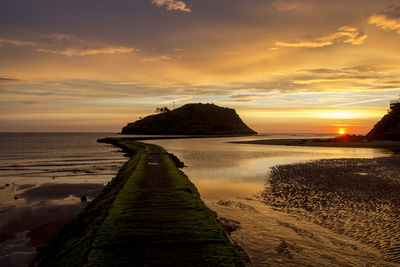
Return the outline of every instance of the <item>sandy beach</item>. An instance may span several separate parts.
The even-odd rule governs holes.
[[[246,251],[251,261],[247,265],[252,267],[269,266],[338,266],[399,266],[395,263],[387,261],[380,250],[345,235],[337,233],[332,230],[309,221],[297,218],[291,214],[280,211],[270,205],[261,202],[257,199],[241,198],[222,201],[212,200],[205,201],[208,207],[217,212],[219,217],[235,225],[235,231],[231,233],[232,239]]]
[[[271,171],[266,189],[263,193],[263,202],[271,206],[276,210],[290,214],[301,220],[311,222],[329,229],[338,234],[346,236],[379,250],[387,261],[400,263],[400,209],[398,204],[400,200],[400,180],[398,175],[400,171],[400,157],[388,157],[386,158],[364,159],[344,159],[322,160],[291,165],[275,166]]]

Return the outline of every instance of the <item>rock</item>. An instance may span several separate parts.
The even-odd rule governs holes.
[[[171,153],[168,153],[168,155],[174,163],[175,163],[176,167],[180,168],[184,168],[185,166],[184,164],[178,157]]]
[[[187,104],[174,110],[155,115],[151,115],[129,124],[122,129],[122,134],[151,134],[174,135],[232,135],[255,134],[257,133],[247,126],[240,118],[234,109],[226,108],[211,104]]]
[[[230,234],[230,233],[235,231],[241,228],[240,223],[239,221],[234,220],[222,217],[221,217],[217,219],[220,224],[226,232]]]
[[[81,200],[82,202],[86,202],[87,201],[87,197],[88,196],[85,195],[81,196]]]

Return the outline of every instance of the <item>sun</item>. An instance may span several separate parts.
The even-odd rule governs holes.
[[[339,135],[344,135],[346,133],[345,129],[339,129],[338,132]]]

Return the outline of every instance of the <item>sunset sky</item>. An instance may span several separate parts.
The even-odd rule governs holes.
[[[387,111],[390,100],[397,98],[400,92],[400,1],[364,0],[140,0],[0,0],[0,131],[118,131],[127,123],[154,112],[156,107],[165,106],[171,108],[194,102],[212,103],[234,108],[246,123],[259,132],[336,132],[343,127],[350,133],[366,133]]]

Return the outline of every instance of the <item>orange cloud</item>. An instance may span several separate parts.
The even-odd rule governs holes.
[[[23,46],[31,46],[35,47],[39,45],[38,44],[34,42],[26,41],[14,40],[12,39],[0,38],[0,46],[2,45],[6,45]]]
[[[369,24],[373,24],[380,28],[384,30],[390,30],[395,31],[398,33],[400,33],[400,19],[394,18],[390,18],[386,15],[382,14],[376,14],[369,17]]]
[[[131,47],[120,46],[116,46],[105,44],[96,44],[92,43],[76,38],[72,35],[65,34],[61,33],[42,35],[40,41],[28,41],[0,38],[0,45],[27,46],[34,47],[37,51],[51,54],[55,54],[62,55],[70,57],[79,56],[95,55],[104,54],[121,54],[130,53],[139,50]]]
[[[170,60],[171,58],[170,56],[166,55],[162,55],[160,56],[152,57],[144,58],[140,61],[143,62],[154,62],[162,60]]]
[[[87,48],[69,48],[58,50],[47,49],[43,48],[37,50],[40,52],[43,52],[53,54],[64,55],[69,57],[80,56],[94,55],[105,54],[119,54],[130,53],[134,51],[135,51],[135,49],[128,47],[121,47],[107,46],[109,47]]]
[[[290,42],[284,42],[280,41],[276,42],[276,46],[283,47],[291,47],[296,48],[301,47],[316,48],[328,46],[332,45],[336,43],[341,43],[357,45],[363,44],[363,43],[368,36],[355,27],[344,26],[339,28],[336,32],[323,36],[313,38],[309,39],[300,39]]]
[[[171,0],[152,0],[152,3],[158,6],[158,7],[165,6],[167,7],[167,10],[175,10],[191,13],[192,11],[183,1]]]

